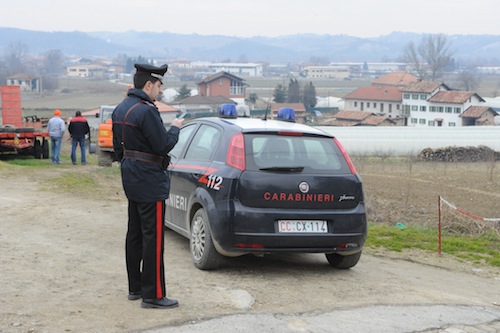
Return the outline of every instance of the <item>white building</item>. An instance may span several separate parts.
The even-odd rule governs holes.
[[[450,90],[444,83],[425,81],[420,81],[409,85],[401,89],[402,93],[403,114],[408,118],[407,126],[431,126],[457,127],[471,124],[469,122],[465,122],[461,115],[472,107],[480,106],[484,105],[484,99],[474,92]],[[494,112],[493,110],[488,112]]]
[[[259,77],[263,76],[263,65],[255,63],[212,63],[207,65],[210,69],[214,71],[214,73],[221,72],[227,72],[236,75],[240,76]]]
[[[361,87],[343,97],[345,101],[344,109],[352,111],[366,111],[371,112],[391,118],[398,118],[402,116],[401,99],[402,94],[399,88],[390,86],[377,86],[374,85],[370,86]]]
[[[327,66],[306,66],[303,68],[303,72],[306,78],[315,79],[315,78],[330,79],[334,79],[341,80],[346,79],[350,77],[351,73],[350,67],[346,65],[329,65]]]

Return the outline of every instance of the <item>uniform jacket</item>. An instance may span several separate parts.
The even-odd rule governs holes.
[[[61,137],[64,135],[65,131],[65,122],[58,116],[53,116],[49,121],[47,126],[47,130],[49,133],[50,137]]]
[[[72,118],[68,127],[68,130],[72,137],[72,138],[77,139],[83,139],[90,131],[90,129],[87,121],[84,117],[80,116],[75,116],[77,117]]]
[[[124,157],[124,149],[142,152],[164,157],[168,154],[178,141],[179,128],[172,126],[167,132],[158,110],[146,93],[139,89],[130,89],[127,98],[114,109],[112,116],[113,145],[116,157],[121,163],[122,182],[126,196],[130,200],[140,202],[153,202],[168,199],[170,182],[166,169],[160,165],[146,161]],[[140,103],[128,115],[125,121],[124,120],[126,114],[136,103]]]

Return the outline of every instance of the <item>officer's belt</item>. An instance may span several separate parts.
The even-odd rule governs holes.
[[[157,155],[138,151],[132,150],[126,150],[125,149],[123,158],[127,158],[142,161],[148,162],[160,165],[164,164],[163,163],[164,157],[162,156]]]

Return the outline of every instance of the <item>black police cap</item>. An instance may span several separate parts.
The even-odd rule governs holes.
[[[164,75],[168,69],[168,65],[166,64],[163,65],[159,67],[148,64],[136,64],[134,65],[137,70],[136,74],[146,74],[152,77],[154,77],[160,80],[161,81],[162,80]]]

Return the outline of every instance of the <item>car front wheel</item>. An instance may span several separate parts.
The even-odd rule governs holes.
[[[222,263],[222,257],[215,249],[210,230],[208,217],[204,209],[200,208],[194,215],[191,222],[190,243],[190,248],[193,261],[197,268],[203,270],[209,270],[217,268]]]
[[[335,253],[327,253],[325,254],[328,261],[331,266],[338,269],[348,269],[355,266],[358,262],[361,256],[362,252],[360,250],[360,252],[350,255],[342,255]]]

